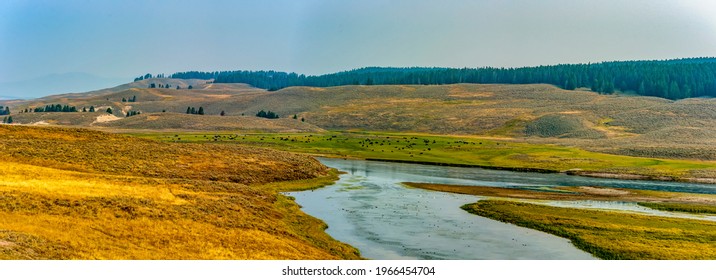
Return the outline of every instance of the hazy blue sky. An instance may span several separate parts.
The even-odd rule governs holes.
[[[188,70],[272,69],[310,74],[320,74],[367,66],[440,66],[455,67],[514,66],[640,59],[658,59],[701,56],[716,56],[716,6],[715,1],[589,1],[567,0],[527,1],[421,1],[417,0],[303,1],[297,0],[257,1],[81,1],[29,1],[1,0],[0,5],[0,82],[26,80],[55,73],[84,72],[104,77],[130,78],[145,73],[169,73]]]

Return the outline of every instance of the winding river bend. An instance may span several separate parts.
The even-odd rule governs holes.
[[[468,195],[444,193],[405,187],[400,182],[420,182],[520,188],[530,186],[602,186],[659,190],[684,191],[698,193],[716,193],[716,185],[590,178],[557,174],[530,173],[482,169],[325,158],[318,158],[322,163],[345,172],[335,184],[318,190],[290,193],[302,207],[303,211],[326,222],[329,227],[326,232],[335,238],[359,249],[364,257],[372,259],[593,259],[591,255],[574,247],[568,240],[541,232],[500,222],[470,214],[460,209],[461,205],[478,201],[480,197]],[[647,209],[632,203],[596,203],[586,202],[580,205],[564,205],[571,207],[584,207],[607,208],[657,215],[673,215],[668,213]]]

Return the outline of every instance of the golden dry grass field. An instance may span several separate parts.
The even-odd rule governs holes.
[[[321,186],[332,182],[337,174],[309,157],[262,149],[210,145],[188,145],[165,143],[80,129],[44,128],[2,125],[0,129],[0,150],[4,151],[0,163],[0,259],[352,259],[359,258],[358,250],[334,240],[323,231],[326,226],[323,222],[304,214],[294,202],[277,192]]]

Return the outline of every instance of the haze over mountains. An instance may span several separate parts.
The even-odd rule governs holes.
[[[0,99],[28,99],[41,97],[53,94],[85,92],[98,89],[112,87],[126,82],[127,78],[108,78],[100,77],[87,73],[74,72],[70,73],[54,74],[23,81],[0,83]]]

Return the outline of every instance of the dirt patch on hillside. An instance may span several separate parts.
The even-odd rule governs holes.
[[[109,114],[105,115],[103,115],[97,116],[95,121],[90,124],[91,125],[93,125],[97,123],[103,123],[117,120],[121,119],[119,117]]]
[[[0,240],[0,247],[12,247],[17,245],[15,243],[3,240]]]

